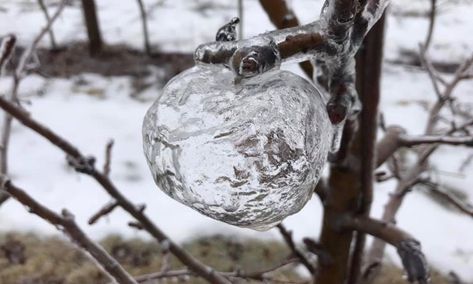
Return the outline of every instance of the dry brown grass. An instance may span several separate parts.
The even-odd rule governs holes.
[[[93,262],[74,246],[62,238],[54,237],[41,237],[31,234],[8,233],[0,235],[0,283],[17,284],[74,284],[95,283],[100,284],[109,282],[106,276],[95,266]],[[187,250],[205,263],[210,265],[221,271],[231,271],[238,269],[253,271],[268,268],[276,265],[289,254],[285,244],[274,241],[265,241],[250,239],[237,239],[226,236],[217,235],[198,238],[183,245]],[[152,241],[146,241],[139,239],[125,239],[112,234],[100,242],[132,275],[139,275],[159,271],[162,265],[163,254],[158,244]],[[378,279],[377,284],[396,284],[407,283],[403,278],[403,272],[397,267],[387,264],[382,271],[382,276]],[[295,272],[294,267],[290,266],[273,274],[274,278],[289,280],[304,280]],[[438,273],[433,273],[433,283],[438,284],[450,283]],[[177,269],[182,267],[175,259],[171,257],[170,262],[171,267]],[[187,279],[186,283],[204,283],[201,279]]]

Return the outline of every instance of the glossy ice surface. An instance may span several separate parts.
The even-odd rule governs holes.
[[[143,126],[144,151],[155,181],[159,188],[175,199],[210,217],[234,225],[261,230],[268,229],[276,225],[286,217],[299,211],[311,197],[313,189],[320,176],[331,144],[332,132],[322,96],[313,84],[290,72],[275,70],[235,83],[233,73],[225,68],[198,65],[173,78],[164,89],[161,95],[147,112]]]

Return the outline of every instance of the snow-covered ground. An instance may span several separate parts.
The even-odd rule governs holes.
[[[280,238],[275,229],[262,233],[230,226],[203,216],[169,198],[156,188],[146,165],[141,146],[141,124],[145,111],[161,91],[157,85],[148,88],[140,101],[129,97],[133,91],[131,77],[104,77],[92,74],[85,74],[68,79],[51,78],[29,75],[21,84],[20,97],[31,102],[27,107],[34,117],[74,143],[84,152],[97,157],[97,165],[103,164],[104,146],[111,137],[114,141],[111,177],[124,194],[137,203],[146,203],[148,215],[175,240],[180,241],[203,234],[221,233],[266,238]],[[57,210],[67,207],[76,215],[78,221],[89,234],[97,238],[111,232],[118,232],[128,236],[145,235],[128,227],[129,216],[119,210],[92,227],[86,224],[88,217],[110,199],[92,179],[68,169],[63,153],[21,125],[14,123],[10,156],[11,178],[43,203]],[[430,262],[437,268],[446,272],[453,270],[466,280],[473,281],[473,222],[471,218],[443,208],[421,192],[411,192],[398,215],[398,224],[419,239]],[[152,41],[163,50],[191,52],[198,44],[212,40],[216,29],[237,13],[236,0],[163,1],[147,0]],[[436,99],[426,73],[411,67],[384,64],[382,109],[388,124],[400,124],[413,134],[422,134],[427,115],[423,105],[432,103]],[[433,59],[448,62],[459,62],[473,52],[473,19],[473,1],[438,1],[440,13],[431,51]],[[418,43],[424,40],[427,23],[426,18],[417,16],[426,12],[430,1],[395,0],[391,9],[396,14],[409,16],[389,16],[385,52],[387,59],[396,59],[403,49],[416,50]],[[124,43],[137,48],[142,48],[141,24],[135,0],[97,0],[103,34],[108,43]],[[11,32],[18,36],[20,44],[29,43],[45,21],[35,1],[1,0],[0,5],[0,23],[2,35]],[[472,201],[473,165],[468,166],[461,174],[458,169],[464,158],[473,153],[473,149],[444,147],[433,157],[441,180],[462,189]],[[18,202],[10,201],[0,208],[0,231],[33,230],[44,233],[58,233],[53,227],[31,215]],[[285,224],[294,231],[297,241],[306,236],[318,237],[322,212],[320,203],[314,198],[301,212],[286,219]],[[54,28],[59,43],[85,39],[80,10],[76,5],[67,7]],[[246,0],[244,30],[246,38],[273,28],[256,0]],[[292,6],[303,23],[309,22],[319,14],[322,1],[306,0],[291,0]],[[394,182],[387,182],[376,186],[373,216],[380,216],[386,201],[395,186]],[[459,86],[457,91],[463,101],[473,107],[473,85],[471,81]],[[0,93],[6,93],[11,85],[11,78],[0,78]],[[394,249],[388,249],[389,255],[394,261],[398,261]],[[297,64],[284,67],[300,74]],[[41,44],[50,42],[46,38]]]

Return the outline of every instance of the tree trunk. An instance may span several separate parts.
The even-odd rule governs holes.
[[[97,16],[95,1],[93,0],[82,0],[82,5],[85,23],[86,25],[89,43],[89,52],[91,56],[94,56],[101,52],[103,44]]]
[[[357,58],[357,88],[364,108],[357,121],[347,121],[344,131],[344,140],[350,150],[344,160],[331,165],[329,181],[329,190],[324,206],[324,213],[320,243],[329,257],[326,261],[320,261],[318,272],[315,278],[315,283],[331,284],[356,283],[358,278],[362,259],[362,253],[364,249],[364,235],[359,234],[356,238],[352,261],[350,255],[354,233],[347,230],[341,230],[339,224],[344,217],[358,214],[367,216],[371,205],[374,164],[374,148],[376,136],[380,80],[382,57],[382,48],[384,25],[385,20],[381,19],[367,36]],[[347,141],[351,136],[355,136],[351,143]],[[359,124],[359,131],[356,130]]]

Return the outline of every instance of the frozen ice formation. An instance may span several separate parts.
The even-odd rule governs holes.
[[[310,198],[323,169],[331,146],[332,128],[326,111],[324,97],[315,85],[288,71],[273,70],[235,83],[233,72],[228,69],[210,65],[197,65],[172,79],[165,87],[160,96],[146,113],[143,126],[144,152],[155,181],[159,188],[176,200],[210,217],[234,225],[260,230],[266,230],[278,224],[286,217],[299,211]]]

